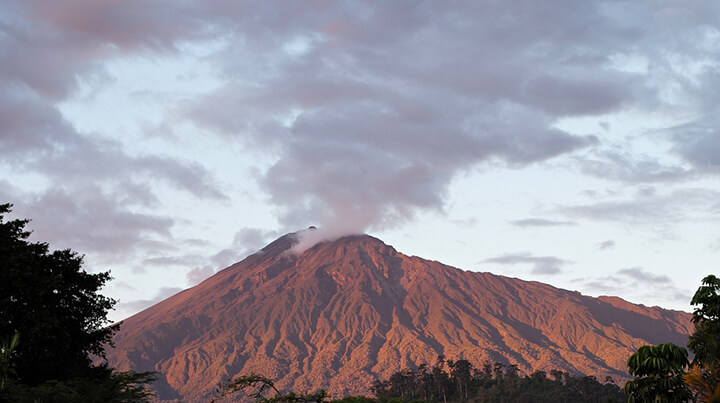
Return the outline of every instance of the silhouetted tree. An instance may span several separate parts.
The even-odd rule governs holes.
[[[435,386],[437,393],[438,398],[442,398],[443,402],[447,403],[448,398],[447,394],[447,387],[449,382],[449,378],[448,374],[444,371],[445,357],[441,355],[438,357],[438,361],[435,367],[433,367],[432,373]]]
[[[87,375],[92,369],[90,355],[104,356],[104,345],[111,341],[111,336],[118,326],[106,327],[108,310],[113,307],[115,301],[96,293],[110,279],[109,272],[90,274],[81,269],[83,258],[69,250],[49,252],[48,244],[28,242],[29,232],[24,229],[29,220],[3,221],[3,215],[9,212],[11,204],[0,205],[0,316],[0,334],[5,337],[19,334],[22,341],[17,347],[14,365],[17,379],[29,385],[35,385],[50,379],[60,380]]]
[[[119,325],[108,326],[107,314],[116,302],[97,293],[110,278],[108,271],[91,275],[82,269],[82,257],[70,250],[50,251],[47,243],[27,241],[30,233],[24,229],[29,220],[16,220],[4,221],[4,215],[10,212],[11,204],[1,204],[0,210],[0,337],[13,339],[12,348],[2,347],[0,366],[3,388],[0,392],[0,399],[16,402],[31,401],[75,402],[80,401],[142,401],[150,394],[143,387],[155,377],[152,373],[116,372],[104,365],[93,365],[91,356],[104,357],[104,347],[111,342],[111,337]]]
[[[702,284],[698,289],[691,300],[691,304],[697,306],[693,313],[694,332],[689,339],[688,346],[695,355],[692,365],[688,373],[684,376],[684,380],[691,390],[695,399],[704,402],[720,402],[720,279],[713,275],[709,275],[702,280]]]
[[[283,394],[277,388],[272,379],[252,373],[253,374],[239,376],[226,383],[218,383],[218,395],[210,401],[212,403],[231,394],[240,393],[249,398],[257,402],[272,403],[321,403],[326,401],[327,397],[326,391],[322,389],[312,394],[307,394],[292,392]],[[350,398],[344,401],[348,403],[364,403],[366,399],[360,398]],[[271,397],[266,395],[271,393]]]
[[[666,343],[655,346],[641,346],[637,352],[629,357],[628,362],[629,372],[636,378],[626,383],[624,390],[628,394],[628,402],[685,402],[692,396],[683,381],[684,369],[688,364],[687,351],[683,348],[670,343]]]
[[[450,376],[455,382],[458,388],[457,390],[461,400],[467,400],[469,395],[468,391],[472,377],[473,367],[469,361],[463,359],[455,362],[448,360],[448,365],[450,369]]]
[[[373,389],[379,402],[405,402],[417,400],[428,402],[438,402],[444,400],[441,395],[428,394],[422,391],[422,384],[435,385],[434,391],[438,390],[437,385],[446,380],[446,401],[501,402],[618,402],[627,400],[620,388],[613,383],[600,384],[595,377],[588,376],[574,377],[557,369],[550,372],[555,374],[556,381],[549,380],[544,371],[538,371],[522,378],[518,376],[515,365],[485,362],[481,370],[474,369],[471,363],[464,360],[452,361],[440,357],[437,364],[429,370],[426,364],[418,367],[418,371],[404,370],[397,372],[390,377],[398,380],[414,376],[416,388],[412,393],[401,392],[399,388],[392,388],[389,381],[376,381]],[[410,381],[404,380],[402,385]]]

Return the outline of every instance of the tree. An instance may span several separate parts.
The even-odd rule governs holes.
[[[688,346],[695,354],[694,362],[710,362],[720,360],[720,315],[720,279],[713,275],[709,275],[702,280],[702,284],[698,289],[691,300],[691,304],[699,307],[694,309],[692,321],[694,323],[695,329],[688,342]]]
[[[473,366],[468,360],[462,359],[457,361],[448,360],[447,362],[450,369],[450,377],[457,383],[458,389],[458,395],[462,401],[466,401],[469,397],[469,393],[468,391],[470,382],[472,378]]]
[[[0,391],[5,390],[5,384],[11,373],[14,373],[13,367],[13,360],[17,346],[19,342],[19,334],[15,333],[12,338],[2,340],[0,347]]]
[[[313,394],[305,394],[293,392],[282,394],[277,388],[272,379],[252,373],[249,375],[243,375],[235,378],[226,383],[218,383],[218,390],[219,395],[211,400],[211,403],[223,398],[230,394],[241,392],[247,397],[257,402],[270,403],[322,403],[326,401],[327,397],[326,391],[322,389]],[[274,396],[265,396],[270,392],[274,393]],[[363,398],[357,401],[364,402]]]
[[[35,386],[30,386],[10,381],[5,394],[0,394],[0,402],[27,403],[43,402],[64,403],[90,402],[115,403],[147,403],[154,394],[145,387],[156,379],[156,374],[151,372],[136,373],[132,371],[122,372],[116,372],[110,369],[106,369],[105,377],[95,376],[94,378],[78,377],[61,381],[53,380],[47,381]]]
[[[613,383],[600,384],[594,376],[582,376],[576,377],[558,370],[552,370],[558,380],[554,381],[549,380],[544,371],[537,371],[522,378],[512,369],[515,365],[494,364],[488,361],[484,367],[485,371],[473,369],[471,363],[465,360],[454,361],[449,359],[439,358],[437,365],[429,369],[426,364],[419,365],[417,373],[407,368],[392,374],[388,380],[373,382],[373,390],[378,403],[398,403],[405,402],[418,403],[425,402],[440,403],[444,400],[441,395],[432,393],[433,385],[438,378],[447,383],[446,396],[448,402],[461,402],[465,401],[480,402],[556,402],[560,403],[581,402],[618,402],[628,400],[619,387]],[[417,386],[411,394],[399,387],[393,387],[390,379],[406,379],[408,383]],[[494,380],[491,375],[493,368],[499,368],[498,377]],[[446,364],[449,369],[450,377],[443,368]],[[471,371],[473,376],[466,377]],[[329,403],[339,403],[333,400]],[[509,370],[502,371],[503,367]]]
[[[630,356],[627,362],[630,374],[636,376],[634,380],[627,382],[624,389],[628,397],[628,402],[686,402],[690,397],[690,393],[683,381],[684,369],[688,364],[687,351],[683,348],[671,343],[666,343],[655,346],[641,346],[636,353]]]
[[[684,377],[686,383],[690,388],[696,400],[706,402],[720,402],[720,279],[713,275],[709,275],[702,280],[702,284],[698,289],[691,300],[691,304],[697,306],[694,310],[692,319],[695,329],[688,342],[688,346],[695,355],[690,371]]]
[[[77,376],[85,376],[92,369],[90,355],[104,356],[103,346],[111,341],[111,337],[118,325],[104,327],[108,322],[106,315],[116,301],[96,293],[110,279],[109,272],[91,274],[81,270],[82,258],[70,250],[50,251],[47,243],[33,243],[26,240],[31,233],[24,229],[29,220],[3,221],[3,214],[10,212],[11,205],[3,203],[0,207],[0,258],[2,281],[0,285],[0,336],[9,337],[18,333],[23,341],[16,348],[15,369],[17,379],[32,386],[51,379],[62,380]]]
[[[149,394],[143,387],[155,377],[152,373],[117,372],[103,364],[93,365],[92,356],[104,358],[104,347],[111,344],[111,337],[120,324],[108,326],[107,314],[117,301],[97,293],[110,278],[109,272],[92,274],[82,270],[82,257],[69,249],[50,252],[48,243],[27,241],[31,233],[24,229],[29,220],[4,220],[4,214],[11,212],[11,204],[0,204],[0,331],[0,338],[12,340],[8,346],[2,348],[0,366],[4,390],[0,392],[0,401],[11,395],[13,401],[48,400],[41,397],[47,392],[53,401],[77,401],[76,393],[95,394],[99,400],[82,399],[86,401],[141,401]]]

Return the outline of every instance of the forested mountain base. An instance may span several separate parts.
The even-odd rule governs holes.
[[[447,361],[441,356],[435,366],[420,365],[417,370],[407,369],[392,374],[390,378],[384,381],[376,380],[372,386],[373,398],[362,396],[348,396],[338,399],[330,399],[323,389],[311,394],[298,392],[281,393],[273,380],[256,374],[241,376],[219,385],[218,393],[211,403],[237,401],[238,395],[243,396],[251,401],[267,403],[378,403],[429,402],[446,403],[465,402],[502,403],[507,402],[530,403],[534,402],[587,403],[626,402],[627,398],[610,376],[605,379],[605,383],[600,383],[594,376],[574,376],[559,370],[550,371],[551,380],[544,371],[538,371],[523,377],[519,376],[516,365],[507,366],[498,362],[486,362],[480,369],[476,368],[467,360]]]
[[[551,370],[549,375],[542,371],[538,371],[523,377],[518,375],[517,368],[513,365],[507,366],[498,362],[493,363],[487,362],[480,368],[475,368],[468,360],[446,361],[440,357],[436,366],[420,365],[417,370],[408,369],[394,373],[388,380],[374,382],[372,389],[378,400],[441,402],[574,402],[623,402],[627,400],[621,389],[608,376],[602,384],[594,376],[575,376],[559,370]]]

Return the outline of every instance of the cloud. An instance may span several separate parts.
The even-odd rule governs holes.
[[[235,233],[232,242],[230,246],[219,251],[210,257],[211,264],[218,269],[224,268],[240,261],[249,255],[256,252],[270,242],[274,238],[280,236],[277,231],[246,227]]]
[[[187,272],[186,277],[188,282],[191,287],[198,284],[214,274],[216,271],[212,266],[206,265],[207,266],[197,267]]]
[[[15,213],[25,217],[33,217],[28,227],[33,230],[33,238],[50,243],[55,249],[68,248],[85,252],[99,252],[108,256],[142,248],[144,241],[158,240],[162,241],[170,239],[170,229],[175,221],[168,217],[134,211],[122,203],[122,196],[105,192],[97,186],[86,186],[68,191],[61,188],[57,188],[31,196],[27,203],[15,202]]]
[[[670,283],[671,279],[665,275],[655,275],[650,272],[642,270],[642,268],[636,267],[628,268],[622,269],[617,272],[618,274],[626,276],[636,280],[648,283]]]
[[[574,226],[578,224],[570,221],[559,221],[543,219],[535,218],[529,218],[527,219],[523,219],[510,221],[511,224],[516,226],[523,227],[542,227],[565,226]]]
[[[483,263],[491,263],[505,265],[528,264],[533,266],[531,273],[543,275],[552,275],[562,273],[562,267],[572,262],[552,256],[533,256],[532,254],[525,252],[521,252],[519,253],[508,254],[497,257],[484,260]]]
[[[720,170],[720,132],[717,125],[720,124],[720,120],[715,117],[704,121],[687,124],[669,129],[673,133],[674,151],[686,161],[690,163],[697,169],[703,171],[714,171],[716,172]],[[720,80],[716,81],[720,84]]]
[[[713,216],[713,202],[720,193],[714,190],[703,188],[679,188],[668,191],[659,191],[655,188],[641,187],[637,193],[628,196],[625,191],[602,197],[602,201],[563,207],[559,208],[556,212],[574,219],[587,219],[595,221],[616,222],[631,225],[637,228],[650,229],[666,235],[671,234],[674,226],[686,220],[695,219],[705,220]]]
[[[261,176],[260,184],[270,195],[270,200],[283,209],[282,222],[291,229],[316,223],[322,228],[341,227],[350,232],[362,232],[369,228],[383,228],[411,218],[417,209],[442,209],[446,190],[455,175],[476,164],[497,160],[521,167],[595,144],[596,138],[575,136],[552,128],[546,116],[516,104],[491,104],[450,97],[440,104],[435,101],[434,88],[394,87],[371,81],[336,87],[333,82],[318,81],[311,89],[320,94],[307,104],[305,88],[296,83],[313,82],[313,75],[321,75],[326,66],[320,66],[319,71],[300,78],[294,72],[258,89],[240,87],[218,92],[209,98],[184,105],[183,113],[198,124],[219,130],[227,135],[260,136],[265,146],[276,150],[279,159]],[[288,127],[285,117],[294,110],[300,110]],[[270,94],[281,88],[283,93],[276,99]],[[514,120],[493,118],[515,114]],[[256,91],[262,91],[263,97],[251,95]]]
[[[198,255],[189,254],[189,255],[158,256],[147,258],[143,260],[143,265],[148,266],[189,266],[202,263],[206,261],[205,257]]]
[[[50,184],[45,191],[53,193],[83,192],[83,186],[89,183],[100,184],[104,192],[126,193],[129,203],[151,206],[159,201],[148,184],[159,180],[201,198],[222,199],[226,197],[218,188],[211,174],[200,163],[184,161],[176,157],[151,154],[134,156],[110,133],[81,133],[68,121],[60,110],[59,104],[70,97],[83,85],[98,86],[111,79],[102,63],[125,52],[152,48],[156,51],[174,52],[173,42],[190,34],[182,29],[192,25],[184,22],[194,21],[198,30],[202,24],[190,14],[179,13],[174,20],[162,20],[148,14],[146,8],[133,8],[131,3],[120,5],[82,1],[68,2],[60,6],[27,0],[5,9],[0,17],[0,84],[4,89],[0,95],[0,161],[9,171],[40,176]]]
[[[251,254],[256,252],[270,242],[272,238],[280,235],[275,231],[246,227],[235,233],[232,243],[229,247],[222,249],[205,260],[207,264],[201,265],[199,264],[185,274],[189,284],[193,286],[197,284],[216,273],[216,272],[242,260]],[[185,260],[184,263],[188,264],[196,264],[196,261]]]
[[[606,276],[602,277],[584,278],[572,280],[576,283],[581,283],[583,289],[594,291],[598,291],[606,295],[624,295],[626,290],[625,288],[626,284],[624,284],[621,278],[617,276]]]
[[[697,177],[701,173],[696,170],[678,163],[674,164],[659,162],[656,156],[641,155],[636,152],[631,152],[625,144],[621,150],[610,147],[601,150],[595,149],[578,156],[576,161],[582,172],[592,176],[608,179],[609,178],[625,182],[634,183],[674,182],[687,181]]]
[[[598,245],[598,248],[601,250],[606,250],[614,248],[616,244],[615,241],[611,240],[607,240],[602,242]]]
[[[143,181],[160,180],[201,198],[222,199],[227,198],[218,188],[210,174],[201,164],[158,155],[130,156],[119,142],[99,135],[92,136],[79,133],[64,119],[56,108],[37,101],[20,101],[0,96],[0,119],[8,123],[0,129],[0,160],[18,171],[40,174],[58,183],[69,185],[91,181],[101,181],[119,186],[132,186],[138,189],[144,185]],[[152,193],[145,187],[144,192]]]
[[[572,282],[578,283],[582,289],[603,295],[623,295],[628,301],[657,301],[653,303],[664,305],[670,300],[686,304],[693,292],[675,286],[675,282],[666,275],[657,275],[638,267],[621,269],[610,275],[597,277],[591,276],[576,279]]]
[[[19,93],[30,93],[33,100],[6,104],[18,97],[2,99],[7,124],[27,130],[6,130],[10,149],[44,150],[50,158],[21,162],[52,176],[90,176],[107,181],[111,173],[131,171],[128,175],[156,176],[199,197],[227,198],[201,164],[158,155],[130,156],[117,144],[103,143],[74,132],[55,110],[54,100],[66,99],[83,79],[111,80],[103,62],[129,55],[178,55],[185,45],[219,40],[223,45],[208,57],[217,67],[226,84],[206,96],[182,101],[169,119],[187,120],[239,141],[275,160],[258,180],[278,208],[284,226],[294,228],[311,224],[354,232],[388,227],[412,218],[418,210],[442,210],[449,184],[456,175],[485,163],[501,162],[511,167],[521,167],[603,144],[601,138],[558,130],[555,124],[562,117],[600,115],[657,102],[656,80],[617,66],[614,57],[649,59],[663,54],[649,45],[666,32],[648,19],[655,6],[641,2],[623,13],[610,13],[601,3],[589,7],[568,3],[526,8],[513,3],[442,6],[421,2],[328,5],[311,1],[306,7],[277,9],[261,2],[234,4],[159,1],[149,5],[134,1],[112,4],[78,0],[56,6],[30,0],[14,7],[3,25],[6,68],[0,77]],[[646,169],[646,163],[629,156],[625,169],[615,156],[605,154],[599,161],[586,163],[586,170],[608,173],[605,165],[617,170],[616,176],[631,176],[641,172],[658,178],[684,174],[682,170]],[[685,6],[692,18],[702,18],[704,11]],[[664,45],[682,51],[676,39]],[[36,66],[54,66],[41,72]],[[699,154],[680,150],[686,156]]]
[[[120,301],[117,305],[117,310],[123,311],[136,312],[145,309],[158,303],[182,291],[182,288],[174,287],[163,287],[158,290],[156,295],[149,299],[143,299],[125,302]]]
[[[609,114],[641,101],[649,93],[640,75],[614,68],[608,54],[636,49],[626,42],[642,37],[645,29],[641,23],[630,28],[598,8],[587,10],[569,4],[543,9],[520,10],[511,5],[437,9],[427,5],[404,4],[355,6],[358,12],[347,14],[333,7],[311,15],[302,11],[289,15],[281,11],[263,33],[246,36],[227,45],[229,57],[217,56],[225,64],[227,85],[206,97],[183,102],[173,115],[272,154],[276,160],[259,180],[280,210],[283,224],[294,228],[315,223],[324,228],[342,223],[350,232],[390,226],[413,217],[417,210],[443,209],[449,182],[458,174],[481,164],[498,162],[518,168],[602,144],[600,138],[573,134],[557,129],[553,123],[562,116]],[[534,24],[513,27],[512,36],[500,16],[515,16],[519,13],[525,18],[539,18]],[[237,54],[261,54],[257,59],[238,61]],[[259,7],[255,18],[265,20],[267,10]],[[388,14],[398,18],[388,26],[382,26]],[[570,14],[577,19],[570,29],[566,23]],[[302,51],[287,51],[298,42]],[[466,39],[498,37],[499,41]],[[595,35],[597,28],[608,36]]]
[[[233,240],[233,247],[238,248],[240,254],[247,253],[253,253],[266,245],[274,238],[280,235],[275,231],[268,230],[257,228],[249,228],[244,228],[235,233]]]

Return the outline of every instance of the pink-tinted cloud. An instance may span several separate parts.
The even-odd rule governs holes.
[[[257,181],[278,212],[282,225],[294,229],[315,223],[333,233],[365,231],[402,223],[420,210],[443,210],[449,185],[460,174],[493,166],[519,168],[574,154],[577,168],[584,173],[627,182],[674,181],[720,172],[717,154],[717,37],[720,6],[710,2],[667,5],[649,1],[627,2],[477,2],[442,4],[426,1],[328,3],[316,1],[279,5],[264,1],[235,2],[82,0],[59,2],[29,1],[10,2],[0,15],[0,159],[10,171],[38,174],[54,185],[44,195],[85,193],[85,183],[95,183],[107,194],[125,193],[124,203],[148,206],[162,204],[150,184],[158,180],[201,198],[226,198],[203,161],[191,161],[153,151],[140,155],[130,153],[108,133],[81,133],[66,121],[57,104],[73,96],[81,83],[111,81],[105,65],[113,60],[178,56],[186,45],[198,47],[210,40],[221,44],[204,57],[222,86],[208,94],[175,102],[166,125],[189,122],[228,141],[241,144],[249,154],[271,162],[258,169]],[[602,133],[581,134],[559,129],[557,123],[568,117],[600,117],[617,112],[679,109],[693,112],[686,122],[668,130],[660,137],[683,163],[666,163],[614,147]],[[618,202],[571,208],[572,217],[642,216],[641,207]],[[115,203],[116,214],[134,214],[123,204]]]

